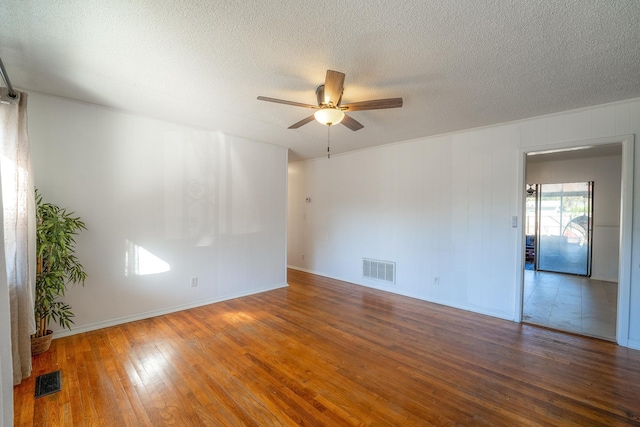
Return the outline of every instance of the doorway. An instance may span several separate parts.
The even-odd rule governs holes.
[[[615,341],[617,323],[619,254],[610,248],[620,248],[620,216],[622,152],[622,144],[612,144],[593,148],[530,154],[526,157],[525,216],[525,270],[523,276],[522,320],[525,322]]]

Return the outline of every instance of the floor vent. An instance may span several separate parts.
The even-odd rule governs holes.
[[[396,266],[395,262],[383,261],[375,260],[371,259],[363,258],[363,277],[377,280],[381,280],[395,285],[395,274]]]
[[[36,379],[35,398],[45,396],[57,392],[61,390],[61,371],[57,371],[53,372],[39,376]]]

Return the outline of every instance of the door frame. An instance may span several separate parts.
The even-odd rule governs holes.
[[[616,341],[619,345],[629,347],[629,337],[631,278],[632,217],[633,211],[634,142],[634,134],[602,138],[541,145],[521,148],[518,167],[521,172],[518,179],[518,206],[521,218],[525,217],[525,195],[527,155],[531,153],[549,153],[596,147],[611,144],[622,144],[621,175],[621,194],[619,260]],[[516,317],[515,321],[522,323],[522,318],[524,286],[524,258],[525,254],[524,235],[524,227],[521,225],[518,237],[519,256],[515,308]]]

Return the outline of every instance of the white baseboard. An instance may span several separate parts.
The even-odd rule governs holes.
[[[257,289],[247,292],[239,293],[195,302],[147,312],[135,314],[79,326],[72,327],[72,330],[54,330],[54,339],[96,330],[104,328],[163,315],[224,301],[251,295],[282,288],[290,286],[286,283],[282,283],[276,285]]]
[[[629,339],[628,342],[628,347],[635,350],[640,350],[640,340],[633,340]]]
[[[618,282],[618,278],[603,278],[595,276],[592,276],[588,279],[594,280],[608,282],[616,283]]]

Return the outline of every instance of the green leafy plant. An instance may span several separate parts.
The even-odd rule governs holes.
[[[84,284],[87,274],[75,255],[75,236],[82,230],[87,230],[84,222],[78,217],[73,217],[74,213],[53,204],[42,202],[42,196],[36,189],[36,239],[37,265],[35,289],[35,315],[37,331],[34,337],[40,337],[47,334],[49,322],[53,320],[63,328],[70,329],[74,315],[69,305],[60,300],[65,294],[68,285]]]

